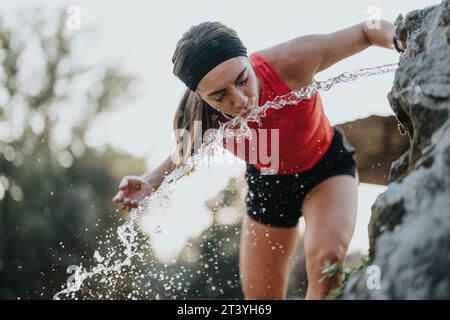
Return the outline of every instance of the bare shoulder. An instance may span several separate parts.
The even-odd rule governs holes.
[[[311,59],[311,50],[307,47],[307,43],[305,43],[303,48],[299,48],[299,44],[296,43],[297,48],[293,48],[293,43],[289,41],[282,43],[255,52],[260,55],[269,62],[284,81],[293,89],[295,89],[309,84],[313,81],[314,75],[314,71],[311,67],[312,64],[307,61]]]

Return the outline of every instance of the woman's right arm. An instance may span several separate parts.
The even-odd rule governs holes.
[[[156,185],[158,186],[154,189],[157,189],[167,175],[171,173],[176,167],[172,159],[174,157],[170,156],[164,160],[159,167],[143,175],[142,178],[150,184]]]
[[[172,156],[170,156],[165,160],[155,169],[141,176],[125,176],[121,181],[118,188],[119,190],[113,199],[113,202],[120,205],[124,209],[128,211],[137,207],[141,200],[148,196],[160,186],[166,176],[172,172],[176,167],[172,159]]]

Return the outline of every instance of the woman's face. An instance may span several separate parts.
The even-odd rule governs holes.
[[[196,91],[204,101],[217,110],[229,115],[234,116],[241,115],[247,111],[255,107],[259,104],[259,95],[260,89],[259,81],[248,58],[249,57],[240,56],[225,61],[215,67],[204,76],[199,83]]]

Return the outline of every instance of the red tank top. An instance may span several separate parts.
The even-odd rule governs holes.
[[[228,140],[224,143],[227,150],[259,169],[266,169],[273,168],[272,173],[281,174],[295,174],[312,168],[322,157],[330,146],[334,132],[324,111],[320,96],[317,92],[309,99],[303,99],[296,105],[288,105],[280,109],[268,109],[265,117],[261,117],[262,127],[255,122],[247,122],[252,131],[252,139],[238,139]],[[278,96],[285,95],[293,90],[284,82],[271,65],[260,54],[252,53],[249,58],[257,76],[260,82],[261,94],[259,105],[263,105],[268,101],[272,101]],[[229,121],[222,118],[222,122]],[[270,129],[279,129],[274,131]]]

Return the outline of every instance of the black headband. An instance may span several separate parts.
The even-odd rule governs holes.
[[[181,69],[178,77],[193,91],[195,91],[200,80],[213,68],[226,60],[239,56],[247,56],[247,50],[239,38],[235,36],[226,35],[207,42],[194,49],[186,60]]]

